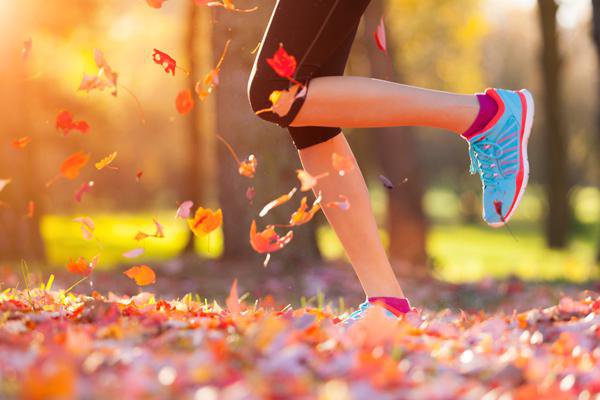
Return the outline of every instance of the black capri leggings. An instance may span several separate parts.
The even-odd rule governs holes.
[[[370,0],[278,0],[257,55],[248,85],[248,97],[254,112],[271,107],[269,96],[274,90],[287,90],[291,86],[288,80],[277,75],[266,62],[266,58],[271,58],[282,44],[288,53],[296,57],[298,64],[294,78],[305,85],[308,91],[305,95],[295,100],[288,114],[283,117],[271,112],[264,112],[259,114],[263,119],[288,128],[296,147],[302,149],[328,140],[342,132],[340,127],[289,127],[301,108],[306,97],[310,92],[309,83],[312,78],[327,76],[339,76],[343,75],[353,41],[361,18]]]

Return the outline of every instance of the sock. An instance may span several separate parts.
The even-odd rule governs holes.
[[[495,117],[498,112],[498,106],[495,100],[486,94],[477,94],[476,96],[478,100],[480,105],[480,109],[478,114],[475,120],[471,126],[461,135],[468,140],[483,130],[491,120]]]
[[[382,306],[392,313],[397,316],[407,313],[411,311],[411,307],[409,302],[407,298],[387,297],[369,297],[368,299],[369,303],[375,304],[376,303]]]

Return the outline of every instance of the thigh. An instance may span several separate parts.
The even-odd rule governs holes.
[[[314,76],[320,76],[319,71],[323,68],[323,73],[330,75],[334,73],[341,75],[343,71],[358,24],[370,0],[278,0],[263,39],[253,70],[253,75],[260,79],[279,79],[266,62],[277,50],[282,43],[287,52],[296,57],[298,64],[295,78],[300,81],[307,81]]]

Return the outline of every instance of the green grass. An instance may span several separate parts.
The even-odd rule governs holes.
[[[465,226],[457,221],[458,201],[452,192],[435,190],[429,192],[425,200],[425,207],[433,223],[428,239],[428,251],[435,267],[435,273],[439,278],[455,282],[473,281],[487,277],[501,278],[512,275],[531,280],[568,280],[578,282],[598,278],[598,266],[594,265],[595,240],[590,233],[586,236],[578,235],[573,238],[568,249],[559,251],[547,249],[538,222],[542,205],[539,192],[532,188],[512,226],[516,241],[506,229],[492,229],[482,224]],[[99,268],[109,269],[121,264],[163,261],[176,257],[185,244],[189,230],[184,221],[174,219],[173,211],[165,211],[154,215],[148,213],[130,214],[89,214],[96,226],[95,238],[89,242],[83,239],[79,224],[72,220],[79,215],[52,215],[44,217],[42,224],[42,233],[46,242],[50,265],[64,266],[70,258],[82,256],[88,259],[101,252]],[[575,203],[575,213],[579,221],[594,223],[598,210],[598,190],[580,189],[572,194],[579,197]],[[324,257],[331,260],[343,257],[343,249],[329,226],[320,226],[317,233],[319,244]],[[215,258],[220,255],[223,245],[222,232],[218,231],[197,241],[197,252],[206,257]],[[150,238],[137,242],[133,239],[139,229],[149,234],[154,232],[153,216],[165,226],[165,238]],[[122,253],[137,247],[145,248],[145,254],[134,260],[123,257]],[[380,202],[375,201],[375,211],[380,219],[385,212],[376,208]],[[386,232],[381,232],[385,244],[389,243]]]

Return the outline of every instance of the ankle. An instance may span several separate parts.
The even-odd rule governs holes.
[[[403,297],[402,298],[396,297],[392,297],[382,296],[380,297],[368,297],[368,302],[372,304],[376,304],[383,307],[397,316],[408,313],[412,309],[409,302],[407,298]]]
[[[475,119],[468,129],[461,134],[462,137],[468,140],[474,136],[487,128],[490,123],[498,113],[499,107],[495,100],[490,96],[486,94],[475,94],[479,104],[479,110]]]

